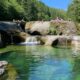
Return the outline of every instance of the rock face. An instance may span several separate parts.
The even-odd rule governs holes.
[[[76,35],[77,32],[76,27],[74,23],[75,22],[69,21],[59,21],[53,20],[55,21],[40,21],[30,22],[26,23],[26,24],[25,28],[26,32],[32,33],[31,34],[35,32],[35,31],[41,34],[42,35],[48,35],[46,34],[51,35]],[[37,33],[36,34],[37,36]]]
[[[23,42],[26,40],[26,37],[34,35],[34,36],[37,35],[38,35],[37,39],[41,41],[41,44],[50,45],[54,46],[58,44],[65,44],[66,38],[57,37],[57,35],[63,35],[61,36],[65,35],[68,36],[72,36],[77,34],[76,26],[75,26],[74,22],[61,20],[53,20],[51,21],[36,21],[28,22],[27,21],[26,26],[25,23],[22,24],[14,22],[0,22],[0,47],[3,47],[7,45],[8,44],[18,43]],[[25,29],[24,26],[24,24],[25,25]],[[54,36],[55,34],[56,36],[56,37]],[[69,40],[68,40],[69,42],[71,41]]]
[[[29,31],[31,34],[35,32],[38,32],[34,35],[37,35],[37,33],[43,35],[49,34],[48,33],[48,31],[50,26],[50,22],[48,21],[42,22],[44,21],[37,21],[33,22],[30,22],[26,23],[25,29],[27,33]]]
[[[8,35],[8,33],[4,31],[0,30],[0,47],[3,47],[10,42],[10,35]]]
[[[8,44],[14,43],[18,43],[22,41],[26,41],[25,40],[24,36],[25,37],[28,35],[24,32],[23,31],[23,30],[21,26],[19,26],[21,25],[14,22],[0,22],[0,47],[3,47]]]
[[[20,26],[16,23],[12,22],[0,22],[0,30],[8,31],[12,31],[21,30]]]
[[[54,46],[52,47],[59,46],[65,46],[63,45],[67,46],[65,45],[71,45],[72,38],[69,36],[52,36],[49,35],[45,36],[41,36],[40,38],[41,44],[43,41],[44,45],[49,46]]]
[[[72,46],[75,47],[75,48],[80,50],[80,36],[73,36],[72,40],[73,38],[72,42]]]

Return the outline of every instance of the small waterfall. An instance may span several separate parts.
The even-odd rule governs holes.
[[[25,42],[27,43],[30,42],[36,42],[37,41],[36,37],[31,36],[33,37],[28,37]]]
[[[40,42],[36,40],[38,39],[34,36],[29,36],[31,37],[27,37],[25,41],[26,42],[24,42],[20,44],[27,45],[36,45],[40,44]]]

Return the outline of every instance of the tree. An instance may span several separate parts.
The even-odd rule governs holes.
[[[42,2],[38,0],[0,0],[0,20],[8,20],[19,19],[23,19],[23,18],[28,21],[44,20],[56,19],[54,18],[59,17],[65,19],[66,17],[66,12],[65,11],[53,8],[51,8],[46,5]]]
[[[72,18],[71,19],[75,21],[80,22],[80,0],[73,0],[69,7],[68,8],[68,16]]]

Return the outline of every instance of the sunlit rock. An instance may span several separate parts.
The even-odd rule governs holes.
[[[57,35],[58,36],[55,36],[51,35],[53,36],[48,35],[46,36],[42,36],[40,39],[40,41],[44,43],[44,45],[51,46],[66,46],[71,45],[72,40],[70,36],[64,36],[66,35],[61,36]]]
[[[2,75],[5,71],[5,69],[8,64],[8,62],[6,61],[0,61],[0,75]]]
[[[48,31],[50,26],[50,22],[48,21],[37,21],[33,22],[30,22],[26,23],[25,30],[27,31],[25,32],[30,31],[30,33],[32,33],[36,31],[37,32],[43,35],[49,34],[48,33]],[[36,33],[36,35],[37,35],[37,34]]]
[[[54,20],[52,21],[39,21],[27,22],[25,26],[25,31],[29,33],[30,34],[34,33],[35,31],[38,32],[34,35],[38,35],[39,34],[40,36],[40,34],[43,35],[48,35],[46,34],[51,35],[76,35],[77,33],[77,31],[75,23],[71,21],[66,21],[62,20],[58,21]],[[38,34],[37,34],[37,33],[38,33]]]
[[[2,75],[5,71],[5,69],[4,68],[0,68],[0,75]]]
[[[9,63],[6,61],[0,61],[0,67],[7,65]]]
[[[73,55],[77,56],[78,54],[79,56],[80,50],[80,36],[73,36],[72,41],[72,47]]]

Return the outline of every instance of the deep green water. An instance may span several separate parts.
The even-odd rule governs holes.
[[[73,55],[74,51],[74,49],[72,50],[73,49],[63,48],[54,48],[46,46],[9,46],[3,49],[0,49],[0,60],[5,60],[9,62],[8,69],[7,67],[6,72],[3,76],[2,75],[0,80],[80,80],[80,59],[79,55],[75,56]],[[80,52],[75,52],[78,53]]]

